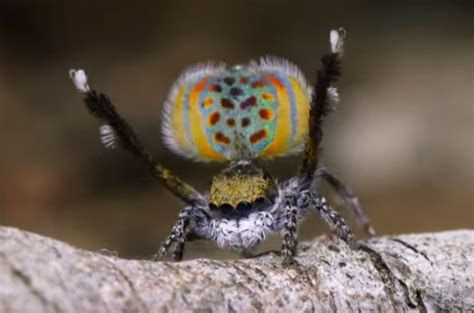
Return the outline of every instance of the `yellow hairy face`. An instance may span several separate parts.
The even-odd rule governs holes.
[[[250,164],[240,164],[232,166],[213,178],[210,193],[209,201],[211,209],[220,210],[224,213],[237,213],[240,215],[245,215],[245,213],[250,213],[272,203],[278,192],[274,180],[261,168]],[[236,212],[238,211],[246,211],[244,212]]]

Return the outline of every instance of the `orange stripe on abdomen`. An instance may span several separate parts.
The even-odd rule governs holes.
[[[196,153],[204,159],[211,160],[220,160],[225,159],[223,155],[213,149],[206,134],[205,127],[206,122],[200,109],[200,105],[199,101],[201,97],[201,92],[206,92],[205,88],[209,78],[205,78],[197,83],[190,92],[188,105],[189,105],[188,113],[189,127],[189,131],[194,145],[196,149]]]
[[[265,75],[265,79],[275,88],[277,98],[276,121],[273,140],[260,155],[268,157],[275,156],[285,153],[288,148],[288,142],[291,135],[292,126],[291,123],[291,102],[289,94],[285,87],[279,79],[272,75]]]

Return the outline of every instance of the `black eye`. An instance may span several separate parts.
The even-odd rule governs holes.
[[[239,202],[236,208],[240,215],[244,216],[248,216],[251,213],[252,209],[252,204],[249,202],[242,201],[244,202]]]
[[[265,209],[266,199],[262,197],[258,197],[255,201],[255,209],[259,211]]]
[[[234,209],[232,205],[227,203],[220,205],[220,208],[222,212],[222,213],[227,214],[231,214]]]
[[[261,197],[259,197],[255,200],[255,204],[258,205],[263,205],[265,202],[265,198]]]
[[[213,203],[209,203],[209,208],[212,210],[217,210],[217,206]]]

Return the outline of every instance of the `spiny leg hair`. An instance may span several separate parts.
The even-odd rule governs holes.
[[[317,213],[326,223],[335,234],[352,248],[356,250],[359,246],[351,229],[340,214],[335,210],[329,206],[325,198],[316,193],[309,190],[308,187],[303,187],[289,184],[284,186],[282,191],[285,199],[283,208],[278,212],[276,217],[278,226],[283,238],[283,242],[281,250],[284,265],[288,265],[295,264],[294,257],[296,253],[297,243],[297,227],[300,221],[302,221],[308,213],[313,212]]]
[[[178,261],[182,260],[184,252],[184,244],[187,236],[192,235],[196,236],[197,238],[201,237],[203,233],[208,233],[209,224],[210,218],[205,209],[198,206],[189,206],[182,209],[175,224],[172,229],[170,234],[163,243],[158,252],[154,257],[154,260],[160,260],[165,259],[168,254],[172,251],[172,261]]]
[[[281,257],[283,258],[282,262],[286,267],[295,263],[294,256],[296,255],[298,242],[297,235],[298,213],[298,208],[292,203],[288,203],[286,207],[283,210],[279,219],[281,219],[281,234],[283,238],[283,241],[281,249]]]
[[[188,227],[189,223],[191,207],[186,207],[181,211],[175,224],[172,229],[170,234],[163,243],[160,248],[158,252],[154,257],[154,260],[159,260],[164,258],[167,254],[171,247],[175,244],[177,244],[173,252],[172,259],[175,261],[179,261],[182,259],[184,251],[184,245],[186,228]]]
[[[326,168],[322,167],[317,169],[314,179],[318,182],[320,180],[327,183],[344,201],[349,209],[354,215],[357,221],[363,228],[367,236],[371,237],[375,235],[375,231],[371,225],[368,218],[360,204],[358,199],[350,188],[339,178],[333,173]]]
[[[329,226],[332,231],[341,239],[347,243],[350,247],[354,249],[358,247],[358,244],[352,231],[349,226],[338,212],[328,205],[326,199],[318,194],[312,193],[308,193],[310,200],[313,204],[315,209],[323,219]]]

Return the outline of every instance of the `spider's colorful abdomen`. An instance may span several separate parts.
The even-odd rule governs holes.
[[[254,64],[227,69],[222,66],[200,66],[187,71],[176,83],[166,104],[163,129],[166,143],[176,152],[190,158],[206,161],[263,158],[289,154],[295,151],[300,147],[308,127],[309,99],[311,91],[298,69],[286,61],[270,59],[264,60],[258,65]]]

